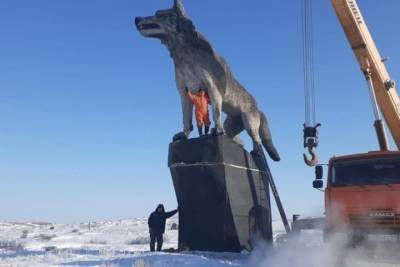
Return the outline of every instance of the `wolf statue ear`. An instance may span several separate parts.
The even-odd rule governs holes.
[[[173,7],[177,12],[180,16],[185,17],[185,11],[182,3],[181,0],[174,0],[174,7]]]

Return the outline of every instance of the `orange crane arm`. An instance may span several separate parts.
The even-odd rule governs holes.
[[[400,151],[400,101],[393,82],[390,77],[381,57],[358,6],[356,0],[331,0],[336,13],[353,51],[361,68],[364,73],[369,73],[378,106],[381,111],[396,144]]]

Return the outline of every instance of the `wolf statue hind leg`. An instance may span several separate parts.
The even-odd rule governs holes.
[[[257,112],[253,112],[251,113],[243,113],[242,116],[242,121],[245,128],[247,132],[251,138],[253,142],[253,151],[257,153],[259,152],[259,148],[261,147],[261,138],[259,132],[260,121],[260,117],[258,113]]]
[[[280,161],[280,157],[277,151],[272,142],[271,135],[268,126],[266,118],[264,114],[257,110],[247,113],[242,114],[242,120],[246,130],[252,139],[253,143],[253,151],[258,154],[262,152],[262,144],[267,151],[270,157],[275,161]]]

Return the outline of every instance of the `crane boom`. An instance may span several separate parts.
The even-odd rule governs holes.
[[[372,83],[372,89],[374,92],[378,106],[382,113],[398,149],[400,150],[400,101],[395,88],[395,84],[391,79],[370,33],[360,10],[357,4],[356,0],[331,0],[335,11],[359,64],[364,74],[368,73]]]

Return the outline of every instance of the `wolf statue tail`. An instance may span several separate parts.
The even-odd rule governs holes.
[[[271,133],[269,128],[267,119],[265,115],[260,111],[261,122],[260,127],[259,133],[264,147],[268,153],[271,158],[275,161],[280,161],[280,157],[278,152],[273,144],[272,139]]]

